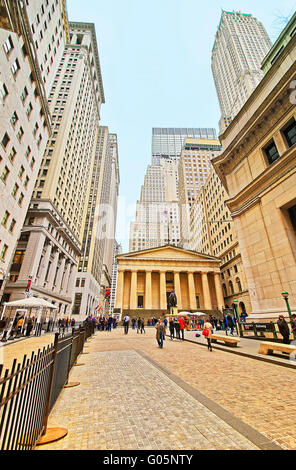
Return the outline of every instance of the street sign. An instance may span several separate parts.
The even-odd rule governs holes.
[[[244,323],[244,329],[247,331],[253,331],[254,329],[254,324],[257,331],[269,332],[273,332],[273,324],[271,323]]]

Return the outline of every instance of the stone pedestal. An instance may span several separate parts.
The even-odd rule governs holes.
[[[170,307],[170,315],[174,315],[178,314],[178,308],[176,307]]]

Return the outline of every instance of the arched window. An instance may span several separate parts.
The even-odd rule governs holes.
[[[227,297],[227,289],[225,284],[222,285],[223,293],[224,297]]]
[[[239,278],[236,278],[237,291],[240,292],[242,291],[242,287],[241,282]]]
[[[229,286],[231,294],[234,294],[234,290],[232,281],[229,281]]]

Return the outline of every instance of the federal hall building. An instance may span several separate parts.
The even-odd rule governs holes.
[[[132,316],[140,316],[146,318],[168,313],[168,298],[171,292],[175,292],[177,299],[177,305],[178,311],[201,312],[217,314],[224,306],[224,301],[220,278],[220,258],[169,245],[141,251],[118,255],[118,279],[116,305],[116,310],[124,315],[128,313]]]

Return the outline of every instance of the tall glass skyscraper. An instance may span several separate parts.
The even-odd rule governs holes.
[[[179,159],[181,154],[182,149],[185,143],[185,139],[188,138],[216,139],[216,130],[213,128],[152,128],[152,164],[159,164],[161,159],[164,158]]]

